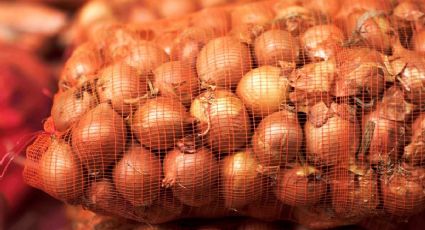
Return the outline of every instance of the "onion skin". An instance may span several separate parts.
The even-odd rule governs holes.
[[[422,54],[425,54],[425,29],[420,31],[415,34],[414,35],[412,39],[413,46],[414,50]]]
[[[252,70],[245,75],[238,84],[236,92],[247,108],[255,116],[266,116],[274,112],[278,111],[281,105],[287,102],[289,93],[289,81],[280,68],[269,66],[263,66]]]
[[[139,107],[132,116],[130,125],[133,132],[142,145],[146,146],[148,148],[159,150],[165,150],[175,145],[175,139],[182,138],[185,126],[188,122],[189,116],[184,106],[178,101],[172,98],[160,97],[152,99],[150,99],[140,106]]]
[[[252,60],[248,46],[242,43],[237,39],[232,37],[221,37],[209,41],[202,49],[198,56],[196,65],[198,76],[202,82],[222,88],[230,89],[236,86],[244,74],[245,74],[252,68]]]
[[[224,193],[225,205],[226,208],[231,208],[235,209],[242,208],[248,204],[258,200],[261,196],[263,188],[263,181],[261,175],[257,171],[258,164],[250,149],[238,152],[237,152],[224,158],[222,164],[222,176]]]
[[[308,119],[305,125],[304,129],[306,141],[307,157],[316,164],[321,165],[344,165],[348,163],[350,159],[354,158],[359,144],[360,132],[360,128],[354,113],[349,105],[332,103],[330,107],[327,107],[322,101],[312,107],[308,115]]]
[[[281,167],[290,162],[293,162],[297,157],[300,152],[303,141],[303,131],[298,121],[296,113],[291,112],[284,110],[274,113],[264,118],[257,127],[253,136],[252,141],[253,151],[260,165],[267,169],[267,167]]]
[[[385,83],[384,64],[380,53],[371,49],[363,48],[356,48],[354,49],[344,49],[336,55],[336,60],[339,72],[335,82],[334,96],[340,97],[358,95],[363,95],[367,92],[370,97],[377,97],[384,91]]]
[[[414,214],[418,213],[424,209],[425,201],[425,186],[424,182],[425,176],[425,169],[421,168],[415,168],[411,169],[408,169],[408,171],[402,172],[396,172],[392,175],[388,177],[384,177],[381,185],[382,195],[383,193],[384,210],[388,213],[395,216],[410,216]]]
[[[414,165],[418,165],[422,166],[425,165],[425,136],[422,134],[425,134],[425,114],[420,114],[419,116],[414,122],[412,126],[412,134],[411,143],[404,148],[404,150],[403,159],[410,164]]]
[[[86,81],[91,79],[93,74],[101,68],[103,64],[103,60],[95,46],[91,43],[84,43],[77,48],[72,54],[70,58],[66,62],[60,77],[68,86],[72,86],[81,85]]]
[[[122,117],[113,110],[109,104],[102,103],[82,116],[72,129],[72,146],[74,151],[89,171],[89,174],[94,174],[96,175],[103,172],[105,168],[117,160],[121,155],[124,149],[126,140],[126,135],[127,131]]]
[[[308,57],[312,60],[327,60],[335,56],[338,51],[342,47],[345,37],[342,31],[336,26],[332,24],[328,24],[324,25],[319,25],[308,28],[300,38],[301,47],[305,50]]]
[[[220,154],[229,153],[245,146],[247,139],[250,135],[251,124],[250,123],[250,119],[242,101],[234,94],[228,91],[222,90],[217,90],[215,91],[207,91],[198,96],[192,103],[190,110],[191,115],[199,121],[197,125],[198,130],[205,136],[210,146]]]
[[[218,192],[217,187],[217,180],[219,175],[218,170],[218,163],[211,151],[202,147],[197,149],[193,144],[189,143],[184,139],[181,143],[182,146],[168,152],[164,159],[163,168],[165,177],[163,181],[163,186],[168,187],[172,187],[173,194],[184,204],[191,206],[198,207],[206,205],[216,198]]]
[[[231,13],[232,27],[237,27],[244,24],[253,24],[262,25],[268,23],[273,20],[274,16],[274,15],[273,11],[263,3],[259,2],[261,3],[250,3],[239,6],[234,9]]]
[[[96,106],[97,101],[94,95],[82,89],[74,88],[55,95],[51,113],[55,129],[60,132],[65,132],[69,127],[76,122],[87,112]]]
[[[275,19],[280,26],[280,28],[284,29],[289,32],[294,36],[298,36],[304,32],[308,28],[314,25],[315,23],[314,15],[312,11],[302,6],[298,5],[287,5],[287,1],[279,1],[275,6],[275,10],[276,14]],[[281,6],[278,5],[281,4]]]
[[[172,61],[163,64],[154,70],[154,85],[159,91],[161,95],[165,97],[176,98],[181,101],[182,104],[186,106],[190,106],[192,99],[198,94],[200,90],[199,83],[196,73],[190,66],[185,65],[180,61]]]
[[[320,200],[326,193],[327,186],[324,180],[322,179],[321,172],[315,168],[311,166],[296,166],[294,169],[285,170],[279,174],[277,182],[277,188],[275,192],[276,196],[282,203],[293,206],[307,206],[315,204],[319,202]]]
[[[299,45],[296,39],[288,32],[283,30],[274,29],[266,32],[257,37],[254,44],[254,48],[255,56],[257,61],[260,66],[265,65],[269,65],[278,66],[279,61],[294,62],[296,61],[299,55]]]
[[[99,96],[100,102],[110,102],[115,111],[124,116],[124,117],[131,113],[133,106],[125,101],[131,99],[143,96],[147,93],[147,76],[141,76],[138,74],[136,69],[125,64],[119,63],[107,67],[102,70],[99,75],[99,78],[96,85],[97,88],[97,92]]]
[[[366,217],[377,213],[380,200],[379,200],[377,176],[371,169],[356,167],[358,166],[352,166],[348,169],[344,168],[337,168],[334,172],[334,179],[331,183],[332,197],[332,204],[336,215],[343,218],[353,218]]]
[[[150,206],[159,195],[161,178],[161,162],[159,158],[152,153],[142,147],[137,146],[133,146],[126,152],[121,160],[116,165],[113,172],[113,181],[118,192],[128,201],[135,206]]]
[[[49,147],[45,153],[41,156],[39,168],[39,172],[42,182],[43,190],[55,198],[69,202],[75,201],[81,197],[84,187],[82,168],[80,161],[76,158],[71,148],[65,141],[58,139],[52,139]]]

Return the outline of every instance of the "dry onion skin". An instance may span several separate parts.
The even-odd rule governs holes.
[[[129,115],[134,107],[129,101],[136,98],[144,96],[147,92],[148,84],[147,86],[148,77],[145,75],[139,75],[136,69],[124,63],[117,63],[101,70],[96,85],[99,98],[101,103],[106,102],[111,103],[115,111],[124,116]]]
[[[301,146],[303,142],[303,131],[298,121],[297,114],[286,110],[282,110],[274,113],[264,118],[257,127],[252,139],[252,143],[253,151],[260,165],[262,166],[265,174],[270,169],[283,167],[289,163],[293,163],[301,152]]]
[[[70,128],[72,124],[76,122],[88,111],[95,107],[97,103],[96,97],[88,91],[81,88],[73,88],[63,92],[59,93],[55,95],[53,104],[51,112],[52,120],[53,118],[54,128],[58,131],[63,132]]]
[[[425,54],[425,29],[420,31],[419,31],[416,33],[414,35],[412,39],[413,47],[414,50],[422,54]]]
[[[110,105],[106,103],[102,103],[97,106],[82,116],[72,129],[72,146],[75,153],[80,159],[81,163],[85,165],[91,175],[102,175],[102,174],[106,168],[119,159],[123,151],[125,146],[127,130],[124,121],[120,115],[114,111]]]
[[[343,31],[336,26],[332,24],[326,24],[324,25],[319,25],[308,28],[303,34],[300,38],[301,48],[304,49],[308,57],[312,60],[327,60],[335,56],[337,52],[341,49],[345,38]]]
[[[250,119],[242,101],[234,94],[229,91],[221,90],[216,90],[214,91],[207,91],[198,96],[192,103],[190,110],[191,115],[198,120],[197,124],[197,128],[201,135],[207,139],[207,142],[212,148],[220,153],[227,153],[232,152],[245,146],[250,135],[251,124],[250,123]]]
[[[289,62],[294,62],[298,59],[299,53],[299,46],[298,41],[288,32],[283,30],[273,29],[263,33],[255,39],[254,47],[254,51],[255,55],[258,65],[269,65],[278,66],[280,61]]]
[[[412,134],[411,141],[404,149],[403,158],[408,164],[421,166],[425,165],[425,138],[424,133],[425,135],[425,114],[420,114],[415,120],[413,124],[412,125]]]
[[[285,1],[279,1],[274,5],[275,17],[275,23],[279,24],[281,29],[284,29],[290,33],[294,36],[297,36],[301,34],[308,28],[312,26],[316,23],[314,12],[307,8],[296,4],[291,4]]]
[[[116,165],[113,172],[113,181],[118,192],[135,207],[142,206],[148,206],[152,204],[159,195],[161,183],[161,162],[159,158],[152,153],[140,146],[132,146],[124,155],[122,159]]]
[[[263,117],[274,112],[278,111],[281,105],[286,103],[289,98],[289,81],[282,70],[280,68],[271,66],[262,66],[252,70],[245,75],[238,84],[236,92],[243,102],[248,110],[255,116],[259,116]]]
[[[82,196],[84,186],[83,169],[80,162],[73,152],[70,145],[67,144],[64,140],[52,138],[50,145],[46,152],[42,156],[40,160],[39,173],[42,181],[43,190],[55,198],[70,202],[74,202]]]
[[[190,106],[191,102],[195,96],[199,93],[200,89],[199,79],[197,77],[195,70],[189,66],[184,64],[180,61],[172,61],[163,64],[154,70],[154,81],[153,83],[156,89],[158,89],[160,94],[165,97],[175,98],[179,100],[182,104],[186,106]]]
[[[203,83],[207,85],[211,85],[216,87],[230,89],[236,86],[240,80],[252,67],[252,59],[248,46],[242,43],[236,38],[226,36],[214,39],[208,42],[202,49],[198,56],[196,67],[198,76]]]
[[[379,202],[380,204],[378,189],[378,177],[372,170],[365,167],[359,167],[354,164],[347,168],[336,168],[334,171],[334,176],[331,183],[332,199],[332,205],[336,215],[343,218],[351,218],[366,217],[377,213]]]
[[[354,111],[349,105],[332,103],[329,107],[323,102],[319,102],[311,108],[304,128],[306,143],[307,157],[313,162],[318,165],[347,165],[350,159],[354,159],[359,144],[360,132],[360,128]]]
[[[163,165],[164,174],[164,178],[162,182],[163,187],[172,188],[173,194],[176,197],[184,204],[191,206],[198,207],[208,204],[217,198],[218,172],[218,163],[211,151],[203,147],[196,146],[194,138],[187,137],[179,141],[176,148],[166,154]]]
[[[326,194],[327,185],[322,176],[321,172],[313,166],[303,165],[305,166],[297,166],[291,169],[283,170],[279,175],[277,180],[277,184],[275,193],[277,198],[283,203],[289,205],[297,207],[300,206],[306,206],[313,205],[320,202],[321,198]]]
[[[263,184],[263,179],[257,171],[258,163],[255,158],[250,149],[247,149],[230,155],[223,159],[222,164],[222,180],[224,192],[225,207],[237,210],[257,200],[261,197]]]
[[[425,201],[425,169],[421,168],[398,169],[396,168],[394,174],[382,177],[381,187],[383,199],[384,209],[388,214],[404,217],[413,215],[419,213],[424,209]]]
[[[179,101],[172,98],[160,97],[149,99],[149,100],[141,104],[132,116],[130,125],[133,132],[140,143],[150,149],[161,150],[165,150],[174,146],[176,140],[180,139],[183,135],[185,127],[189,121],[189,115],[184,106]]]

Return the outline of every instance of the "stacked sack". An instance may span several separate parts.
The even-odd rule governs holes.
[[[425,77],[424,34],[425,5],[420,1],[295,1],[267,1],[210,8],[183,17],[136,25],[107,22],[98,24],[75,50],[64,67],[50,118],[45,125],[46,133],[41,135],[27,151],[27,165],[24,175],[28,183],[67,203],[81,205],[97,212],[149,223],[160,223],[188,217],[214,218],[223,216],[242,215],[267,220],[291,219],[316,229],[357,223],[370,216],[404,219],[425,209],[425,140],[422,135],[425,125],[423,86]]]

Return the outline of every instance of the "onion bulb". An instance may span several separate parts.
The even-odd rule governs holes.
[[[231,23],[230,14],[225,10],[218,8],[208,8],[201,10],[198,12],[193,14],[189,19],[190,23],[195,26],[213,30],[214,31],[216,35],[221,36],[225,35],[230,29],[231,27]]]
[[[339,0],[307,0],[303,1],[303,6],[308,9],[314,12],[317,12],[323,15],[328,19],[331,19],[335,17],[339,10],[341,6],[341,1]]]
[[[218,177],[218,163],[211,151],[203,147],[196,146],[195,141],[188,136],[180,141],[175,149],[167,153],[164,159],[163,168],[165,177],[162,183],[163,187],[171,187],[174,195],[176,197],[184,204],[197,207],[205,205],[215,199],[218,193],[217,187]]]
[[[332,205],[337,216],[344,218],[366,217],[377,213],[377,209],[379,204],[378,184],[377,177],[373,170],[362,167],[351,165],[348,169],[344,168],[338,168],[334,170],[334,178],[331,183],[332,197]]]
[[[310,10],[302,6],[296,5],[286,5],[286,1],[280,1],[276,4],[280,4],[283,2],[282,6],[276,5],[274,6],[276,14],[275,19],[276,23],[279,24],[281,29],[284,29],[290,33],[294,36],[297,36],[301,34],[308,28],[314,25],[315,23],[314,13]]]
[[[259,65],[272,65],[277,66],[279,63],[279,61],[294,62],[296,61],[299,55],[299,45],[296,39],[288,32],[283,30],[273,29],[265,32],[256,38],[254,46],[254,50],[256,59]]]
[[[413,46],[414,50],[422,54],[425,54],[425,29],[420,31],[415,34],[414,35],[412,39]]]
[[[140,106],[139,107],[132,116],[130,125],[133,132],[142,145],[152,149],[160,150],[164,150],[174,146],[175,140],[181,138],[183,135],[185,126],[189,121],[188,114],[185,107],[178,101],[172,98],[158,97],[156,98],[150,99]]]
[[[103,212],[111,213],[116,212],[123,210],[122,206],[128,205],[124,199],[118,194],[112,181],[108,179],[102,179],[91,182],[88,192],[88,197],[89,207],[93,207],[96,210]]]
[[[236,209],[242,208],[248,204],[253,202],[259,199],[263,191],[263,180],[261,176],[257,171],[258,163],[255,158],[250,149],[247,149],[230,155],[223,159],[222,166],[222,177],[224,193],[225,207]]]
[[[425,26],[424,22],[425,9],[421,9],[421,8],[417,2],[408,0],[410,1],[402,1],[398,3],[395,7],[393,11],[394,23],[397,27],[400,39],[405,45],[410,39],[412,34],[415,30],[418,31]]]
[[[306,166],[297,166],[291,169],[285,170],[279,174],[277,182],[277,187],[275,193],[278,199],[285,204],[293,206],[307,206],[315,204],[319,202],[322,197],[326,194],[326,183],[322,177],[321,172],[314,167],[305,165]]]
[[[303,139],[303,132],[297,118],[297,114],[286,110],[282,110],[274,113],[264,118],[257,127],[252,139],[252,143],[253,151],[260,165],[266,170],[271,167],[281,167],[288,163],[295,161],[300,152]]]
[[[231,37],[221,37],[209,41],[202,49],[198,56],[196,68],[197,69],[198,77],[206,84],[229,89],[236,86],[243,75],[247,73],[251,69],[252,63],[251,55],[248,46],[238,41],[238,39]]]
[[[305,50],[308,57],[312,60],[327,60],[335,56],[338,51],[342,47],[345,37],[342,31],[336,26],[332,24],[327,24],[325,25],[319,25],[308,28],[303,34],[300,38],[301,47]]]
[[[266,116],[274,112],[278,111],[281,105],[287,102],[289,94],[289,81],[280,68],[271,66],[263,66],[258,68],[254,69],[249,72],[242,78],[237,87],[237,94],[241,99],[249,111],[251,111],[254,116]]]
[[[263,3],[259,2],[261,3],[252,3],[244,4],[240,6],[237,6],[231,13],[232,27],[237,27],[244,24],[250,24],[263,25],[273,20],[274,16],[273,11]]]
[[[161,192],[158,198],[149,206],[142,206],[134,208],[131,211],[132,216],[136,221],[151,224],[160,224],[172,221],[181,218],[183,214],[183,210],[184,206],[178,199],[174,198],[171,192],[165,191],[167,192]]]
[[[134,108],[132,104],[128,103],[128,100],[144,96],[147,92],[147,76],[142,76],[138,74],[136,69],[127,65],[123,63],[118,63],[107,67],[102,70],[99,74],[99,78],[96,85],[97,89],[97,92],[99,96],[100,102],[110,102],[115,111],[124,116],[128,116]]]
[[[73,124],[79,120],[81,116],[85,114],[88,111],[95,107],[97,101],[94,95],[87,91],[81,88],[72,88],[64,92],[59,93],[55,95],[51,113],[55,129],[61,132],[66,131]]]
[[[424,181],[425,177],[425,169],[421,168],[401,169],[396,168],[394,174],[384,177],[381,186],[384,206],[384,210],[389,214],[396,216],[400,216],[405,217],[413,215],[424,210],[425,202],[425,185]]]
[[[76,199],[80,199],[84,188],[82,166],[79,160],[75,156],[70,146],[64,141],[59,139],[53,138],[46,152],[41,156],[39,168],[39,173],[43,190],[54,197],[68,202],[72,201],[76,201]]]
[[[163,64],[154,70],[154,86],[158,89],[160,94],[165,97],[175,98],[179,100],[183,105],[188,106],[190,105],[192,100],[199,92],[199,79],[198,79],[195,71],[189,66],[184,65],[181,61],[172,61]]]
[[[127,132],[124,121],[120,115],[113,110],[109,104],[102,103],[82,116],[72,129],[72,146],[74,151],[89,171],[89,174],[97,175],[102,173],[108,166],[119,159],[125,146]]]
[[[425,165],[425,135],[424,137],[425,131],[425,114],[422,113],[417,117],[412,126],[412,132],[411,143],[404,148],[404,150],[403,159],[409,163],[413,165]]]
[[[214,91],[207,91],[198,96],[192,103],[190,110],[191,115],[198,120],[197,127],[201,134],[199,135],[205,136],[212,148],[220,153],[227,153],[235,151],[237,149],[244,147],[250,134],[250,130],[251,126],[248,114],[241,100],[234,94],[228,91],[220,90]]]
[[[311,108],[304,128],[306,141],[307,157],[313,162],[320,165],[344,165],[348,164],[349,160],[354,159],[359,144],[360,130],[356,117],[354,109],[346,104],[340,104],[332,103],[329,107],[323,102],[319,102]]]
[[[192,0],[161,0],[156,4],[158,13],[161,17],[168,18],[173,18],[186,15],[187,14],[191,13],[197,10],[198,6],[197,7],[197,2]]]
[[[134,206],[150,206],[158,196],[160,192],[161,172],[161,162],[159,158],[152,153],[140,146],[132,146],[124,155],[123,157],[116,165],[113,172],[113,181],[118,192],[128,201]]]

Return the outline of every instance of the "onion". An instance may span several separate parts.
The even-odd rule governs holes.
[[[253,219],[247,219],[249,220],[244,220],[237,228],[237,230],[276,230],[281,229],[282,225],[277,223],[273,223],[265,222]]]
[[[150,206],[159,195],[161,176],[161,162],[159,158],[144,148],[137,146],[132,146],[124,155],[122,159],[116,165],[113,172],[113,181],[118,192],[128,201],[135,206]]]
[[[291,218],[292,211],[290,206],[284,204],[277,199],[272,188],[267,186],[267,191],[262,194],[261,198],[249,204],[240,210],[241,214],[248,217],[258,219],[264,221],[273,221],[289,219]],[[257,211],[261,209],[261,212]]]
[[[200,3],[202,8],[206,8],[216,6],[225,4],[231,1],[229,0],[199,0]]]
[[[141,74],[149,74],[156,68],[163,63],[168,62],[169,58],[165,51],[155,44],[155,43],[143,40],[139,40],[136,44],[124,47],[119,48],[119,52],[118,52],[112,56],[112,61],[122,61],[131,66],[135,68]]]
[[[221,36],[225,35],[230,29],[231,27],[231,21],[230,16],[228,12],[222,9],[216,8],[206,8],[194,14],[189,18],[190,22],[193,26],[200,27],[213,30],[214,31],[216,35]]]
[[[377,209],[379,204],[378,183],[376,174],[370,169],[353,165],[348,168],[337,168],[334,172],[334,178],[331,183],[332,197],[332,204],[337,216],[344,218],[352,218],[365,217],[378,213]]]
[[[389,120],[402,122],[409,121],[415,113],[416,106],[406,101],[405,100],[405,93],[400,86],[394,85],[386,90],[379,106],[379,113],[381,117]]]
[[[335,165],[344,165],[348,164],[349,160],[354,158],[359,144],[359,136],[360,129],[356,118],[354,109],[349,106],[350,105],[333,103],[328,107],[324,102],[320,102],[312,107],[308,115],[308,119],[304,128],[306,140],[307,157],[316,164]]]
[[[53,104],[51,114],[54,124],[55,130],[62,132],[67,130],[73,124],[79,120],[81,116],[85,114],[88,111],[95,107],[97,101],[94,95],[87,91],[81,88],[72,88],[65,92],[59,93],[55,95]]]
[[[179,32],[178,30],[171,29],[170,31],[166,31],[162,33],[157,34],[153,40],[153,42],[163,50],[164,50],[167,55],[171,55],[171,51],[174,44],[175,39],[176,41],[176,36],[178,36]],[[174,57],[171,56],[170,60],[174,60]]]
[[[63,140],[53,138],[49,147],[45,153],[41,156],[39,168],[39,172],[42,182],[43,190],[54,197],[68,202],[75,201],[81,197],[84,187],[82,167],[79,160],[75,156],[70,146]]]
[[[340,97],[359,95],[373,97],[378,97],[383,92],[385,85],[385,78],[386,68],[380,54],[376,51],[365,48],[358,48],[354,49],[344,49],[336,55],[337,64],[339,72],[335,82],[334,96]]]
[[[229,89],[237,85],[242,76],[250,70],[252,65],[252,61],[249,48],[244,44],[240,42],[235,38],[231,37],[221,37],[209,41],[206,46],[204,46],[198,56],[196,68],[197,68],[198,77],[206,84],[222,87]]]
[[[72,56],[66,61],[65,65],[61,74],[61,79],[69,86],[82,85],[84,82],[93,78],[92,74],[99,70],[103,64],[103,60],[98,51],[92,43],[84,43],[77,48],[72,54]]]
[[[413,31],[421,29],[424,25],[421,24],[425,21],[422,19],[425,14],[425,9],[421,10],[419,5],[413,1],[401,1],[394,9],[393,13],[394,19],[394,23],[398,28],[399,36],[403,43],[408,43],[413,32]]]
[[[403,159],[409,163],[413,165],[425,165],[425,135],[424,137],[425,131],[425,114],[421,113],[419,116],[414,122],[412,126],[412,132],[411,143],[404,148],[404,150]]]
[[[277,24],[279,24],[281,29],[284,29],[292,34],[293,36],[297,36],[301,34],[308,28],[314,25],[316,20],[315,21],[314,15],[312,11],[304,7],[297,5],[287,5],[285,0],[283,1],[283,5],[279,6],[280,5],[275,5],[275,14],[276,12],[275,20]],[[276,3],[279,4],[281,3]]]
[[[173,194],[184,204],[197,207],[205,205],[211,202],[218,195],[217,186],[217,180],[219,175],[218,170],[218,163],[211,151],[210,151],[205,148],[196,146],[195,141],[189,137],[186,137],[178,143],[176,148],[168,153],[164,159],[164,173],[165,177],[162,183],[163,187],[172,187]]]
[[[82,116],[72,129],[72,146],[74,151],[89,171],[89,174],[101,174],[105,169],[119,158],[125,146],[127,131],[123,120],[120,115],[115,112],[107,103],[102,103]]]
[[[294,88],[294,92],[290,92],[290,100],[297,105],[299,111],[306,111],[306,106],[311,106],[321,101],[330,101],[331,98],[330,93],[332,89],[337,71],[335,60],[331,58],[331,60],[316,63],[306,64],[303,68],[295,70],[290,76],[290,85]]]
[[[320,200],[326,193],[327,186],[325,182],[322,177],[321,172],[314,167],[305,165],[306,166],[297,166],[293,169],[285,170],[279,174],[277,182],[277,187],[275,192],[278,199],[285,204],[293,206],[307,206],[315,204],[319,202]]]
[[[108,179],[103,179],[92,182],[88,191],[88,200],[89,206],[94,208],[97,211],[109,213],[113,214],[118,212],[122,210],[122,206],[128,205],[124,199],[118,194],[112,181]]]
[[[149,100],[140,106],[133,115],[130,126],[133,132],[142,145],[152,149],[161,150],[165,150],[175,145],[175,139],[181,138],[183,134],[185,126],[188,122],[188,114],[185,107],[178,101],[171,98],[159,97]]]
[[[354,11],[360,10],[371,11],[378,11],[389,12],[391,9],[391,4],[387,4],[387,2],[383,2],[382,0],[360,0],[356,1],[344,0],[341,3],[340,11],[338,13],[337,18],[346,17]]]
[[[332,24],[327,24],[325,25],[319,25],[311,27],[305,31],[303,35],[300,38],[301,47],[305,50],[308,57],[312,60],[327,60],[335,56],[341,47],[345,38],[343,32],[336,26]]]
[[[349,14],[346,20],[346,26],[348,34],[353,34],[351,41],[354,43],[364,42],[369,48],[375,49],[382,52],[389,52],[395,39],[395,32],[390,23],[387,17],[381,12],[376,11],[356,10]]]
[[[259,36],[265,31],[269,30],[271,28],[271,24],[260,25],[256,24],[242,24],[232,28],[232,30],[227,34],[229,35],[239,39],[242,43],[245,43],[249,45],[253,45],[255,41],[255,39]]]
[[[188,0],[162,0],[157,3],[157,10],[160,16],[166,18],[174,18],[179,16],[183,16],[192,12],[196,11],[198,7],[196,1]]]
[[[127,18],[127,21],[131,24],[136,24],[134,25],[153,22],[159,19],[159,17],[155,12],[150,9],[147,8],[141,4],[136,4],[136,5],[126,9],[130,10],[130,13],[126,12],[124,13],[129,15],[125,15],[123,16]]]
[[[362,128],[363,132],[363,139],[361,148],[362,152],[358,157],[364,160],[369,160],[370,163],[374,165],[384,163],[384,164],[393,163],[400,159],[400,153],[399,149],[404,146],[406,130],[403,121],[392,120],[385,116],[382,111],[386,111],[385,104],[378,105],[377,109],[366,115],[363,118]]]
[[[254,47],[256,59],[259,65],[278,65],[279,61],[294,62],[296,61],[299,55],[299,44],[295,39],[289,32],[281,30],[274,29],[266,32],[256,38]]]
[[[183,105],[188,106],[190,105],[192,100],[199,92],[199,79],[198,79],[195,71],[189,66],[184,65],[181,61],[173,61],[162,64],[154,70],[154,85],[159,91],[162,96],[167,97],[178,99]]]
[[[188,65],[192,68],[196,68],[196,60],[200,51],[205,44],[215,36],[213,30],[201,27],[190,27],[183,30],[176,38],[175,36],[174,44],[172,44],[170,52],[171,57],[176,58],[174,59],[179,60],[186,65]]]
[[[421,168],[404,169],[398,168],[392,175],[383,178],[383,182],[381,184],[382,193],[384,205],[384,210],[388,213],[395,216],[409,216],[418,213],[424,209],[425,201],[425,186],[424,182],[425,174],[425,169]]]
[[[296,222],[309,229],[329,229],[336,228],[342,226],[353,225],[360,221],[360,219],[356,218],[347,219],[345,218],[336,217],[331,207],[326,206],[323,204],[319,204],[319,205],[304,207],[295,208],[294,213],[294,218]]]
[[[414,35],[412,39],[413,46],[414,50],[422,54],[425,54],[425,29],[420,31],[415,34]]]
[[[110,58],[114,59],[116,56],[123,55],[122,51],[126,51],[124,47],[132,47],[138,44],[141,39],[144,39],[141,33],[133,28],[123,25],[110,23],[100,28],[95,31],[94,36],[91,40],[96,41],[98,45],[104,50],[106,58]]]
[[[224,193],[225,207],[228,208],[236,209],[242,208],[248,204],[257,200],[260,198],[263,190],[263,181],[261,175],[257,171],[258,164],[250,149],[247,149],[230,155],[223,159],[222,166],[222,176]]]
[[[184,206],[176,199],[172,196],[171,192],[161,192],[159,197],[149,206],[143,206],[134,208],[131,213],[133,215],[134,214],[133,218],[139,222],[142,222],[150,224],[159,224],[172,221],[177,219],[182,218],[183,210]]]
[[[252,3],[244,4],[235,8],[231,13],[232,27],[237,27],[243,24],[252,24],[263,25],[272,21],[274,17],[273,11],[263,3],[259,2],[261,3]]]
[[[206,137],[211,147],[221,153],[227,153],[235,151],[237,149],[244,147],[250,134],[250,130],[251,126],[248,114],[241,100],[232,93],[228,91],[220,90],[214,91],[207,91],[198,96],[192,103],[190,110],[192,116],[199,120],[197,127],[202,133],[200,135]]]
[[[134,108],[128,101],[128,100],[136,98],[143,96],[147,93],[147,76],[140,76],[135,68],[129,66],[123,63],[118,63],[107,67],[102,70],[99,74],[99,78],[96,85],[97,89],[97,92],[99,96],[100,102],[110,102],[115,111],[124,116],[128,116]]]
[[[306,0],[304,1],[303,2],[303,6],[312,11],[317,12],[323,15],[328,19],[331,19],[335,17],[339,10],[341,6],[341,1],[339,0]]]
[[[303,132],[297,118],[297,114],[283,109],[282,111],[276,112],[264,118],[256,128],[252,141],[253,151],[260,165],[264,166],[264,170],[267,170],[268,168],[285,166],[285,164],[292,162],[299,156],[303,139]]]
[[[289,81],[280,68],[269,66],[263,66],[258,68],[254,69],[249,72],[242,78],[237,87],[237,94],[241,99],[249,111],[251,111],[254,116],[266,116],[274,112],[278,111],[281,105],[287,102],[289,93]]]

